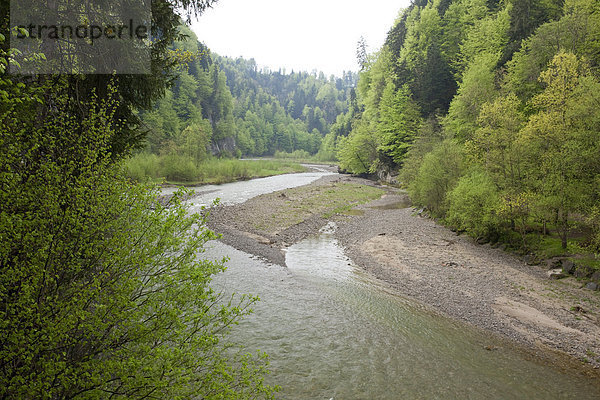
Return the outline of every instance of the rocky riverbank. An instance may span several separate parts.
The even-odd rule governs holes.
[[[580,368],[600,378],[600,293],[584,289],[579,281],[571,277],[559,280],[550,279],[544,267],[528,265],[517,257],[486,245],[478,245],[469,237],[459,236],[429,219],[421,217],[407,203],[406,195],[394,188],[380,186],[371,181],[345,176],[333,175],[321,179],[309,185],[260,196],[240,205],[214,208],[209,219],[211,228],[224,235],[222,241],[239,249],[261,257],[270,262],[285,265],[284,248],[315,233],[331,219],[338,224],[337,238],[354,262],[374,275],[401,295],[413,298],[448,316],[525,345],[533,351],[548,357],[548,350],[555,350],[562,366]],[[331,199],[348,196],[352,205],[342,206]],[[573,356],[575,360],[560,356],[561,353]]]

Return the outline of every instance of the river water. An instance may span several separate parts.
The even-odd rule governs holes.
[[[286,253],[286,267],[267,264],[249,255],[218,242],[211,243],[205,255],[210,258],[229,257],[228,270],[214,278],[214,287],[227,293],[252,294],[262,298],[254,307],[254,313],[234,328],[231,337],[252,351],[259,349],[269,354],[272,372],[266,382],[282,386],[277,398],[288,399],[587,399],[600,399],[600,389],[596,383],[563,370],[534,361],[524,352],[461,323],[436,315],[417,303],[393,294],[385,285],[370,277],[347,258],[333,236],[335,225],[329,224],[318,235],[291,246]],[[327,173],[326,172],[289,175],[199,189],[203,194],[191,200],[195,207],[208,204],[217,196],[226,204],[238,203],[259,194],[306,184]]]

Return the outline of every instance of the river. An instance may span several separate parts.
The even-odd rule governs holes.
[[[255,312],[234,328],[231,338],[253,351],[259,349],[269,354],[272,372],[266,382],[282,386],[277,398],[289,399],[599,399],[600,395],[598,385],[588,379],[553,366],[545,365],[518,348],[459,322],[442,317],[416,302],[396,295],[385,286],[364,272],[345,256],[333,235],[336,225],[330,224],[322,229],[319,235],[291,246],[286,253],[286,267],[264,263],[254,257],[218,242],[210,243],[205,256],[211,258],[230,257],[227,271],[215,277],[214,287],[228,293],[247,293],[259,296],[262,300],[253,307]],[[282,176],[196,189],[200,194],[192,200],[193,208],[209,204],[218,196],[225,205],[239,203],[260,194],[310,183],[328,172],[315,172]]]

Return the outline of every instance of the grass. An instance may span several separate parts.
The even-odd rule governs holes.
[[[382,189],[353,183],[333,183],[328,185],[313,187],[301,187],[278,192],[274,196],[285,195],[285,200],[281,200],[273,210],[270,216],[254,222],[254,227],[259,230],[268,233],[279,231],[304,221],[314,215],[320,216],[327,219],[336,214],[344,214],[354,206],[379,198],[385,193]]]
[[[328,165],[333,164],[337,165],[339,162],[331,157],[323,157],[317,153],[317,154],[311,156],[308,152],[301,150],[296,150],[295,152],[289,153],[278,151],[276,151],[274,155],[274,159],[290,161],[294,161],[303,163],[316,164],[321,164]]]
[[[175,154],[164,156],[141,153],[128,160],[125,165],[125,170],[128,177],[134,180],[141,181],[151,180],[157,182],[189,186],[205,184],[219,184],[236,181],[290,173],[305,172],[306,168],[302,166],[296,161],[270,160],[210,159],[200,163],[196,163],[188,157]]]
[[[566,257],[570,259],[578,265],[585,265],[600,271],[600,259],[580,245],[580,241],[584,238],[578,237],[569,238],[567,245],[567,249],[562,249],[562,244],[560,239],[556,234],[544,236],[540,234],[528,234],[528,243],[531,243],[531,251],[541,260],[557,257]]]
[[[297,162],[290,161],[268,160],[248,160],[226,159],[217,159],[202,163],[198,167],[200,178],[199,183],[205,184],[209,183],[213,184],[217,184],[229,182],[283,174],[305,172],[306,168],[302,166]]]
[[[537,256],[542,259],[547,259],[560,256],[566,256],[571,254],[571,253],[569,248],[565,249],[562,248],[562,244],[560,238],[553,236],[542,236],[539,234],[534,235],[528,235],[529,242],[534,242],[532,249]]]

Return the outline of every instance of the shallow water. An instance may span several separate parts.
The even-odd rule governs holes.
[[[311,183],[324,176],[335,174],[324,169],[319,171],[294,174],[288,174],[250,180],[246,181],[235,182],[219,185],[205,185],[187,188],[198,195],[190,202],[192,206],[191,212],[198,212],[202,206],[210,206],[217,198],[224,205],[230,205],[242,203],[254,197],[264,194],[305,185]],[[167,187],[162,189],[162,193],[166,195],[171,194],[177,191],[178,187]],[[313,165],[313,169],[318,168]]]
[[[334,225],[329,225],[316,237],[307,239],[289,248],[286,254],[287,267],[266,264],[247,254],[220,243],[211,243],[205,256],[211,258],[230,257],[227,271],[215,277],[214,287],[229,293],[248,293],[260,296],[261,300],[254,308],[255,312],[234,329],[231,337],[251,350],[260,349],[270,355],[272,373],[267,379],[268,383],[281,385],[282,390],[277,397],[287,399],[599,399],[600,389],[594,382],[530,360],[527,354],[463,324],[438,316],[419,304],[391,293],[386,287],[359,269],[345,255],[333,236]],[[287,176],[284,184],[290,184],[294,176]]]

